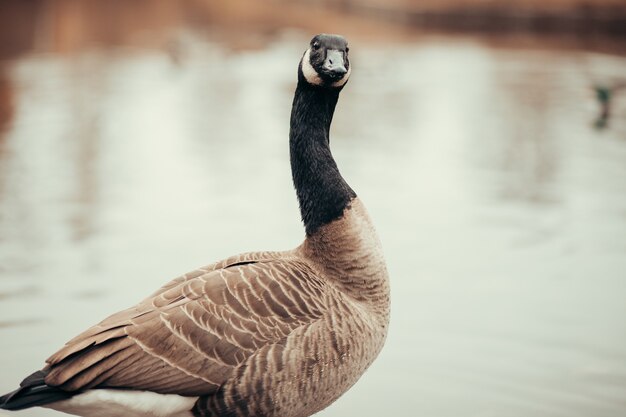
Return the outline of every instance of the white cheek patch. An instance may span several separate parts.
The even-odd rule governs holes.
[[[312,66],[310,63],[310,49],[307,49],[302,60],[302,72],[305,78],[310,84],[317,85],[322,85],[323,81],[316,70]]]

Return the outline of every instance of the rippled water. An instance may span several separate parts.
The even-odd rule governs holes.
[[[354,388],[321,416],[468,416],[614,417],[626,415],[626,90],[616,94],[609,128],[599,132],[591,127],[598,111],[590,86],[597,82],[614,83],[626,74],[626,58],[581,51],[491,46],[476,41],[451,39],[389,45],[353,42],[353,76],[340,100],[330,141],[343,174],[368,206],[384,243],[393,287],[393,312],[390,336],[381,357]],[[221,44],[186,35],[168,50],[106,49],[67,55],[29,55],[4,65],[0,74],[0,99],[6,115],[0,121],[0,389],[7,392],[69,338],[110,313],[129,306],[172,277],[225,256],[244,251],[294,248],[303,237],[288,164],[288,121],[298,59],[308,39],[294,34],[258,51],[234,51]],[[52,410],[28,410],[24,416],[53,416]]]

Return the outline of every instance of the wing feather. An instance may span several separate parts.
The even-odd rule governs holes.
[[[50,371],[45,383],[67,390],[81,390],[96,387],[113,387],[151,390],[156,392],[189,395],[204,395],[213,393],[236,372],[237,368],[252,355],[269,349],[277,366],[282,366],[283,348],[281,341],[295,329],[320,319],[323,309],[319,295],[325,283],[318,279],[313,269],[303,261],[294,257],[279,257],[280,253],[252,253],[238,256],[213,264],[177,278],[135,306],[115,314],[73,339],[64,347],[48,359]]]
[[[63,367],[65,372],[63,375],[53,375],[50,379],[59,379],[65,381],[60,388],[70,391],[78,389],[86,389],[97,385],[101,378],[111,374],[113,370],[121,368],[125,363],[129,363],[129,358],[138,358],[139,350],[131,346],[119,350],[95,363],[88,367],[72,367],[68,364]],[[103,374],[102,369],[108,369]],[[81,355],[88,357],[91,355]]]

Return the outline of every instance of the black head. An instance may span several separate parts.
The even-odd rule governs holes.
[[[305,53],[302,59],[300,67],[302,77],[310,84],[314,85],[339,88],[344,86],[350,75],[351,70],[348,55],[349,50],[346,39],[339,35],[319,34],[312,38],[309,48]]]

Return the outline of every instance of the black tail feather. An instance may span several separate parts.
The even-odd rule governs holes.
[[[18,389],[12,392],[0,397],[0,409],[11,410],[19,410],[32,407],[39,406],[67,399],[73,396],[74,393],[67,392],[57,388],[46,385],[45,378],[48,370],[41,370],[32,374],[23,380]]]

